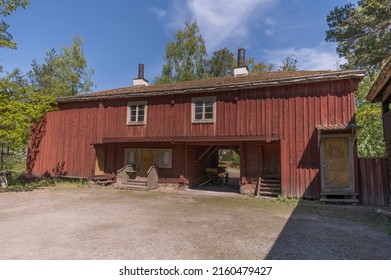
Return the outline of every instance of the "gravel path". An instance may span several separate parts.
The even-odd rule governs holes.
[[[391,244],[390,225],[384,217],[377,214],[370,208],[362,207],[327,205],[305,201],[292,206],[270,199],[251,198],[231,193],[222,193],[199,191],[158,192],[154,191],[147,192],[119,190],[111,188],[91,187],[58,186],[22,193],[0,193],[0,259],[391,259]]]

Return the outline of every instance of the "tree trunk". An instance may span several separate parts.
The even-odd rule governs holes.
[[[5,146],[1,145],[0,156],[0,170],[3,170],[3,166],[4,154],[3,147]]]

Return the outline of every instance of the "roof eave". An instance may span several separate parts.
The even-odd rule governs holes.
[[[381,97],[382,92],[386,89],[391,80],[391,56],[390,56],[385,63],[380,72],[379,75],[372,85],[366,97],[366,99],[370,102],[378,102],[382,100],[382,95]]]
[[[227,91],[242,89],[246,89],[266,87],[284,86],[284,85],[308,83],[328,81],[334,80],[355,79],[361,80],[365,75],[365,71],[353,70],[349,71],[327,73],[305,76],[301,76],[285,78],[265,80],[253,81],[249,82],[233,83],[219,84],[211,86],[195,87],[188,87],[180,89],[172,89],[151,91],[142,89],[149,89],[147,88],[139,88],[139,91],[135,92],[126,92],[126,88],[117,90],[121,93],[99,94],[88,94],[58,98],[58,103],[64,103],[82,101],[89,101],[113,99],[132,98],[149,96],[182,94],[193,93],[203,93]]]

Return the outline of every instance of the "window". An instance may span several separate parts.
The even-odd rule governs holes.
[[[130,149],[125,149],[125,165],[129,165],[133,166],[134,170],[140,168],[141,162],[143,158],[142,154],[144,150],[153,150],[153,158],[152,160],[154,165],[158,166],[160,168],[172,168],[172,149],[140,149],[128,148]]]
[[[201,98],[196,98],[192,99],[192,122],[195,123],[211,123],[215,121],[215,116],[216,98],[214,97],[205,97]]]
[[[136,163],[136,149],[125,149],[125,164],[128,165],[133,165],[133,167]]]
[[[159,149],[159,165],[158,163],[159,168],[171,168],[172,166],[172,150],[170,149]]]
[[[128,103],[127,118],[127,124],[130,125],[143,125],[146,123],[147,107],[147,102],[145,101],[143,102],[130,102]]]

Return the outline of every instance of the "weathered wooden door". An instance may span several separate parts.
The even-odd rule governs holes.
[[[141,150],[140,157],[140,170],[138,175],[142,177],[147,177],[147,173],[150,167],[155,165],[155,150],[154,150],[144,149],[146,150]]]
[[[321,156],[322,164],[322,192],[351,192],[354,190],[353,185],[353,177],[352,150],[351,152],[349,137],[342,137],[324,137],[322,140],[322,152]]]
[[[105,164],[105,147],[95,147],[96,154],[95,165],[95,170],[94,175],[97,176],[101,176],[105,174],[104,170]]]

